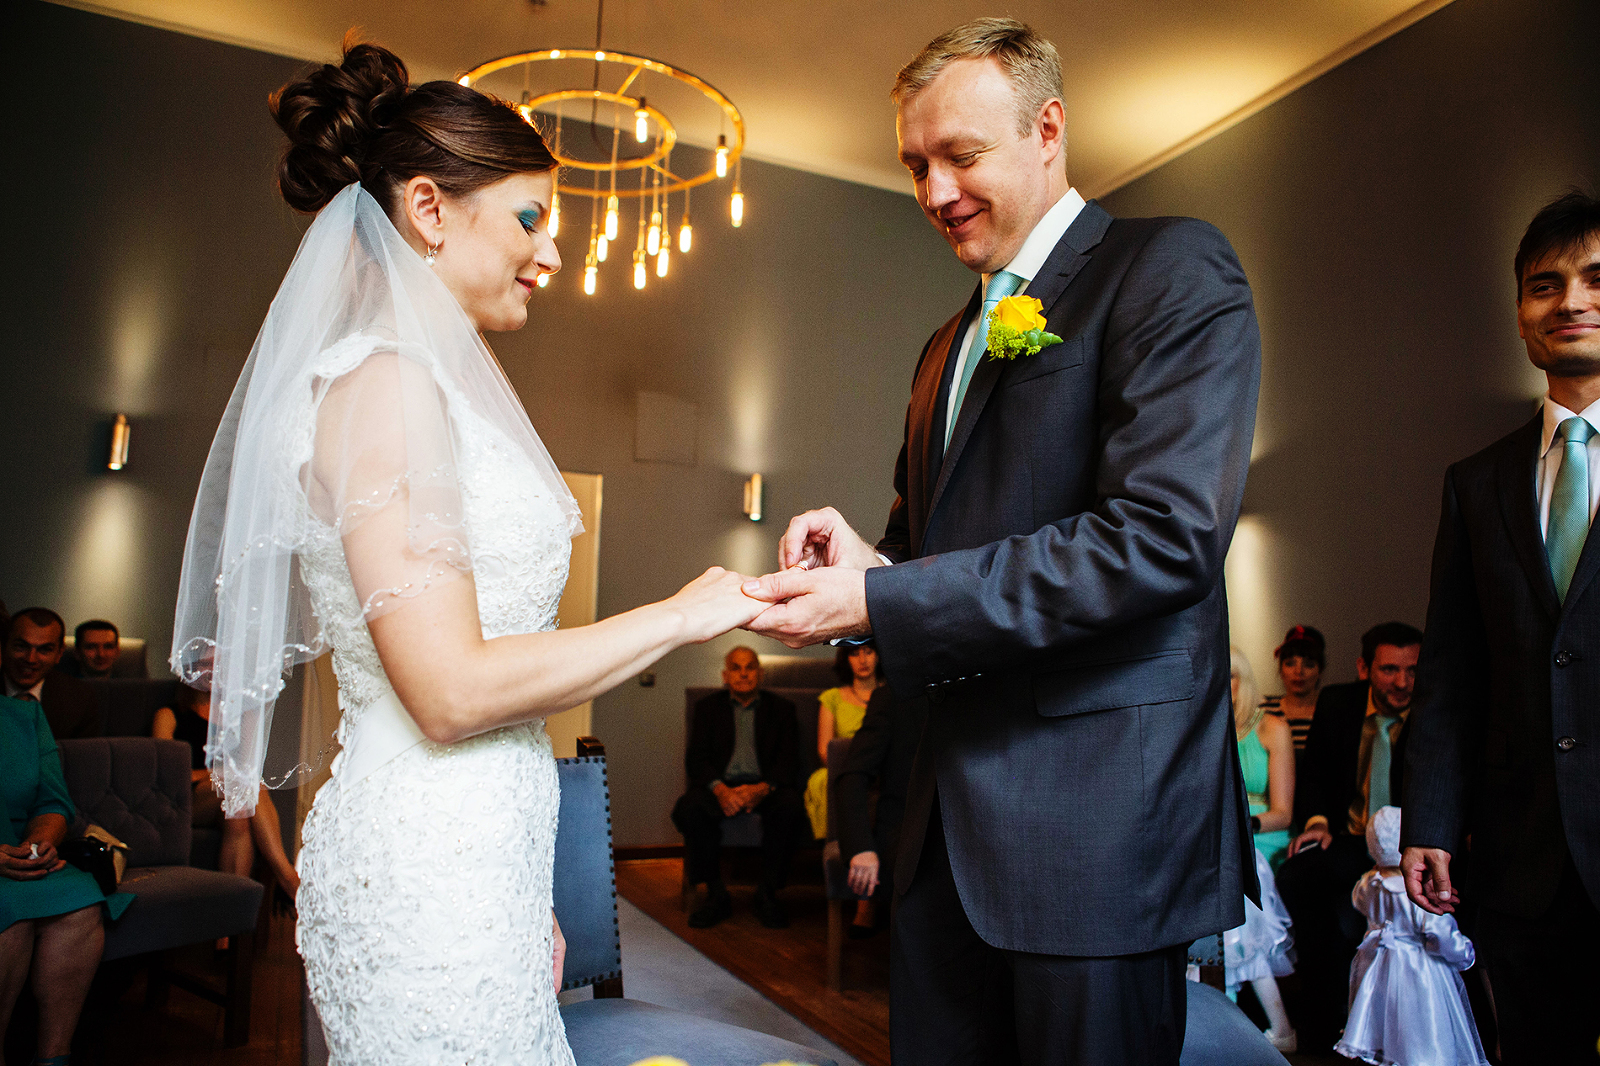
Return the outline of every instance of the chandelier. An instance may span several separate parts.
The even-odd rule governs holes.
[[[583,277],[583,292],[597,294],[599,267],[611,257],[622,234],[623,201],[637,201],[637,230],[632,257],[632,287],[643,290],[652,267],[660,279],[668,275],[671,254],[674,194],[683,194],[676,218],[677,252],[689,253],[693,240],[690,206],[691,189],[733,176],[728,216],[735,229],[742,225],[745,209],[740,162],[745,143],[745,127],[740,111],[724,94],[699,77],[655,59],[602,49],[598,17],[595,47],[590,49],[548,49],[511,54],[478,65],[457,80],[521,102],[516,105],[526,122],[539,125],[561,167],[550,208],[549,231],[553,239],[572,224],[562,198],[588,198],[590,210],[588,246]],[[713,118],[719,131],[703,171],[682,174],[672,166],[681,122],[690,121],[707,144]],[[694,115],[675,124],[666,108]],[[551,275],[540,274],[538,287],[547,287]]]

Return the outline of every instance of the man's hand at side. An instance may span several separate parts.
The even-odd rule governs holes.
[[[814,570],[791,569],[746,582],[742,587],[746,595],[773,604],[743,628],[759,634],[772,637],[792,648],[799,648],[836,638],[863,636],[872,632],[867,610],[864,570],[840,566],[825,566]]]
[[[861,898],[870,897],[877,887],[879,882],[880,859],[875,851],[859,852],[851,858],[847,875],[848,886],[855,895]]]
[[[831,506],[817,510],[809,511],[793,518],[779,543],[779,569],[784,570],[797,566],[812,569],[839,566],[861,571],[883,563],[876,553],[845,521],[840,513]]]
[[[1457,897],[1452,888],[1449,873],[1451,854],[1443,849],[1416,847],[1405,848],[1400,862],[1408,897],[1421,908],[1436,915],[1454,912]]]

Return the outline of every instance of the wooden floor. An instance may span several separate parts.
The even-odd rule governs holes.
[[[304,970],[294,947],[293,917],[273,917],[265,943],[259,947],[255,958],[250,1043],[243,1047],[225,1050],[222,1038],[223,1008],[176,987],[169,988],[165,1004],[156,1010],[146,1005],[146,978],[144,972],[117,972],[116,963],[104,967],[94,996],[100,999],[97,1011],[86,1011],[75,1048],[74,1066],[268,1066],[298,1066],[301,1060],[301,992]],[[172,965],[221,989],[223,981],[222,958],[207,944],[179,951]]]
[[[734,916],[709,930],[690,929],[680,903],[681,859],[626,860],[617,864],[618,893],[713,961],[753,987],[820,1034],[868,1066],[889,1066],[888,936],[885,931],[866,941],[845,941],[843,992],[831,993],[825,985],[826,902],[820,877],[787,887],[781,895],[792,919],[789,929],[771,931],[761,926],[750,910],[753,882],[729,882],[735,905]]]

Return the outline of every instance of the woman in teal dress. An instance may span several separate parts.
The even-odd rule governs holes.
[[[39,1006],[37,1066],[63,1066],[68,1063],[72,1034],[104,948],[104,914],[118,918],[134,898],[128,894],[104,895],[91,875],[65,863],[56,852],[74,812],[66,787],[55,742],[38,702],[0,697],[0,1034],[5,1031],[20,990],[32,972],[32,989]]]

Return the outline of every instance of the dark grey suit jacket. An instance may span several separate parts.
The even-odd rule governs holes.
[[[1186,942],[1242,923],[1245,890],[1256,891],[1246,806],[1229,703],[1228,625],[1222,575],[1248,468],[1259,377],[1259,337],[1248,283],[1227,240],[1211,226],[1188,218],[1116,220],[1091,202],[1074,222],[1029,287],[1062,343],[1012,363],[984,359],[973,377],[946,456],[939,453],[956,340],[977,310],[977,296],[929,340],[917,369],[895,481],[898,494],[879,550],[903,565],[872,569],[865,576],[869,614],[889,681],[904,699],[927,694],[930,716],[911,781],[896,877],[897,892],[911,884],[936,792],[957,887],[975,931],[997,948],[1054,954],[1119,956]]]
[[[1483,451],[1452,466],[1446,474],[1442,514],[1434,553],[1430,604],[1408,734],[1402,843],[1459,852],[1468,833],[1472,836],[1473,878],[1481,905],[1532,919],[1552,903],[1569,853],[1592,899],[1600,899],[1600,581],[1600,537],[1589,535],[1564,604],[1558,601],[1539,524],[1536,474],[1542,415]]]

